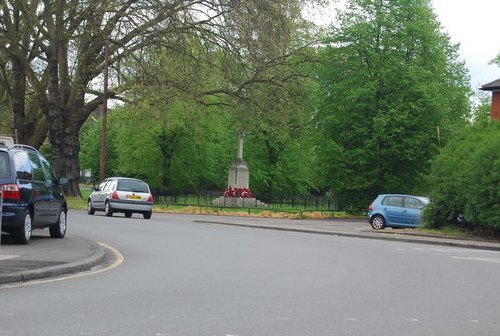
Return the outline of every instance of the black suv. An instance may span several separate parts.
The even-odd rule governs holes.
[[[2,194],[3,201],[1,221],[1,230],[12,235],[16,243],[28,244],[31,238],[32,229],[49,228],[50,236],[54,238],[62,238],[66,235],[67,221],[67,204],[62,187],[68,180],[64,178],[57,179],[49,163],[42,154],[35,149],[25,145],[10,145],[0,148],[0,190]]]

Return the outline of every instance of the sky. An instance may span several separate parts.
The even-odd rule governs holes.
[[[465,61],[471,77],[470,83],[473,89],[476,89],[483,85],[500,78],[500,67],[497,65],[489,65],[489,62],[500,53],[500,30],[498,24],[498,20],[500,13],[500,0],[432,0],[434,11],[442,25],[444,30],[450,36],[452,43],[459,43],[460,47],[459,51],[461,59]]]
[[[453,44],[460,44],[459,50],[460,60],[465,61],[470,77],[470,86],[475,90],[483,85],[500,78],[500,67],[497,65],[489,65],[490,61],[500,54],[500,30],[498,26],[500,14],[500,0],[431,0],[433,8],[438,20],[441,24],[444,32],[448,34]],[[325,17],[319,20],[324,22],[333,20],[333,10],[322,11],[319,17]],[[339,0],[337,6],[342,7],[343,0]]]

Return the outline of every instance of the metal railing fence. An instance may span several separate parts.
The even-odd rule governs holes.
[[[268,209],[277,210],[285,210],[300,211],[306,210],[329,211],[340,211],[342,210],[334,196],[323,196],[309,195],[307,196],[293,196],[273,198],[269,201],[265,202]],[[163,205],[194,206],[213,206],[215,200],[224,196],[224,192],[212,192],[210,191],[194,193],[165,193],[154,191],[153,194],[155,204]],[[252,207],[252,201],[248,201],[243,204],[249,204],[242,207]],[[258,194],[255,198],[259,199]]]

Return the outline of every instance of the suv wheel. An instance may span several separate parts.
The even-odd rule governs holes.
[[[375,215],[371,218],[370,223],[373,229],[378,229],[376,230],[383,229],[384,229],[386,225],[385,220],[382,216],[378,215]]]
[[[59,220],[54,224],[49,227],[50,236],[53,238],[62,238],[65,236],[67,225],[67,219],[66,212],[62,209],[59,215]]]
[[[17,230],[14,234],[14,238],[17,243],[22,244],[28,244],[31,238],[32,230],[32,220],[31,216],[30,211],[27,210],[25,213],[23,226]]]
[[[106,216],[111,217],[113,215],[113,211],[109,203],[109,201],[106,201],[105,206],[105,207],[104,211]]]
[[[87,212],[89,215],[93,215],[95,213],[95,209],[93,207],[90,199],[89,198],[87,205]]]

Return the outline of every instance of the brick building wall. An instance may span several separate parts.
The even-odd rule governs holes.
[[[493,120],[500,121],[500,91],[493,91],[492,94],[491,116],[492,121]]]

